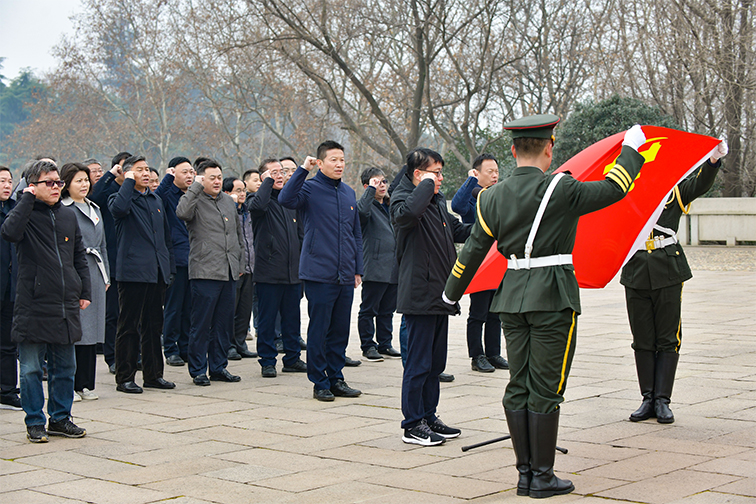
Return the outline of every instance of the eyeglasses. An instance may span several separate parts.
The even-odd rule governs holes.
[[[387,185],[388,183],[389,182],[385,179],[378,181],[378,184],[381,185]]]
[[[38,185],[43,184],[47,186],[48,188],[52,188],[56,186],[59,188],[63,188],[65,186],[65,182],[61,180],[47,180],[43,181],[40,181],[29,184]]]
[[[443,170],[436,171],[423,169],[418,169],[421,171],[422,171],[435,174],[435,175],[437,178],[443,176]]]

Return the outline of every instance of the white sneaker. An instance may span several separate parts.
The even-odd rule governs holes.
[[[84,388],[79,394],[83,400],[97,400],[98,396],[92,391],[86,388]]]
[[[82,397],[78,392],[74,391],[73,398],[73,402],[78,402],[82,400]]]

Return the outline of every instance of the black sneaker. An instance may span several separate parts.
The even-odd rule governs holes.
[[[370,347],[365,351],[361,354],[369,361],[376,362],[381,362],[385,359],[380,355],[375,347]]]
[[[330,390],[326,389],[320,389],[314,388],[313,393],[313,397],[319,401],[330,402],[335,400],[335,396]]]
[[[428,427],[435,433],[444,438],[449,439],[457,437],[461,434],[461,430],[456,428],[450,427],[445,424],[437,417],[436,420],[432,422],[428,422]]]
[[[495,368],[489,362],[485,355],[480,355],[472,358],[471,364],[472,370],[485,373],[491,373],[495,371]]]
[[[392,347],[388,347],[384,349],[378,349],[378,353],[386,357],[397,358],[401,358],[401,353]]]
[[[291,365],[285,365],[282,369],[283,372],[292,373],[307,373],[307,366],[305,362],[299,359]]]
[[[27,427],[27,437],[31,442],[36,443],[44,443],[48,442],[48,437],[47,432],[44,425],[33,425]]]
[[[86,430],[75,425],[70,418],[66,418],[58,422],[55,422],[50,418],[48,425],[48,431],[49,435],[62,436],[72,438],[80,438],[86,436]]]
[[[445,442],[445,438],[432,431],[428,425],[425,419],[424,419],[414,427],[410,429],[405,429],[402,438],[402,442],[410,444],[415,444],[423,446],[433,446],[442,444]]]
[[[275,366],[271,365],[267,366],[263,366],[261,372],[262,377],[267,378],[272,378],[277,376],[277,372]]]
[[[17,393],[9,393],[7,394],[0,395],[0,409],[5,409],[18,411],[22,410],[21,401]]]
[[[332,385],[330,389],[331,393],[335,396],[344,397],[357,397],[361,395],[361,391],[360,390],[349,387],[344,380],[339,379]]]

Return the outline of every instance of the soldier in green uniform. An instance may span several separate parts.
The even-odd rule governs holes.
[[[539,498],[571,492],[575,488],[570,481],[557,478],[553,471],[559,412],[575,349],[577,320],[580,309],[579,291],[571,256],[580,215],[598,210],[622,199],[640,170],[645,159],[636,151],[646,140],[641,128],[636,125],[625,134],[621,154],[603,181],[581,182],[566,174],[544,175],[551,165],[554,140],[553,129],[560,120],[556,115],[545,114],[527,117],[506,124],[504,128],[512,131],[513,143],[512,152],[518,165],[510,177],[481,192],[478,197],[476,222],[446,284],[444,300],[448,302],[459,299],[495,240],[500,253],[509,259],[507,272],[493,299],[491,311],[499,314],[504,331],[510,368],[510,378],[503,401],[519,474],[517,494]]]
[[[719,159],[727,153],[728,148],[726,142],[722,141],[708,160],[673,189],[649,237],[623,268],[620,283],[625,286],[627,309],[632,335],[637,374],[643,400],[641,406],[629,416],[631,421],[639,421],[655,417],[659,423],[674,423],[674,416],[669,406],[682,338],[681,319],[681,299],[683,283],[692,277],[684,252],[677,238],[680,216],[688,212],[690,203],[712,187],[721,163]]]

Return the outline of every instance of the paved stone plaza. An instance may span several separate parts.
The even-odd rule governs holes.
[[[73,404],[74,421],[89,432],[84,439],[51,438],[47,445],[27,442],[22,412],[0,410],[0,501],[4,504],[70,503],[135,504],[169,501],[176,504],[217,503],[346,503],[361,502],[418,504],[528,502],[528,498],[515,496],[516,471],[510,442],[506,441],[463,453],[460,447],[507,434],[501,400],[508,377],[507,371],[483,374],[471,371],[465,343],[465,316],[451,318],[447,371],[457,376],[453,383],[442,384],[439,412],[445,422],[463,429],[463,435],[438,447],[423,448],[401,443],[400,419],[401,360],[396,359],[344,369],[348,384],[364,391],[360,398],[323,403],[312,400],[312,387],[305,375],[280,373],[276,379],[262,379],[256,359],[231,362],[228,370],[243,377],[239,384],[213,382],[211,387],[194,387],[186,369],[166,367],[165,378],[177,382],[177,389],[166,392],[149,389],[137,396],[118,393],[102,359],[98,364],[98,400]],[[672,401],[676,422],[665,427],[652,420],[633,424],[627,417],[640,403],[622,289],[616,279],[606,289],[582,291],[583,314],[579,320],[577,350],[562,409],[559,445],[570,451],[556,456],[557,473],[574,481],[575,493],[548,501],[592,503],[622,502],[707,504],[756,502],[756,247],[687,248],[695,277],[685,285],[683,296],[683,345]],[[357,293],[348,356],[361,357],[356,329]]]

